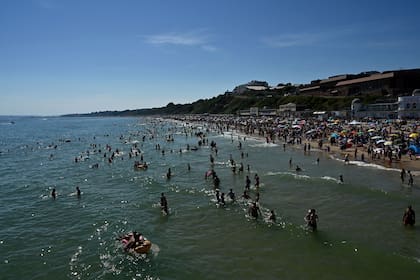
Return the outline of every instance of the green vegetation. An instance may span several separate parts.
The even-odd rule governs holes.
[[[201,99],[189,104],[175,104],[171,102],[164,107],[158,108],[117,111],[94,112],[89,114],[74,114],[65,116],[130,116],[153,115],[186,114],[202,114],[206,113],[213,114],[235,114],[240,110],[246,110],[252,107],[257,107],[261,108],[265,107],[273,109],[277,108],[281,105],[289,103],[296,103],[298,110],[303,110],[308,109],[316,111],[327,111],[350,110],[351,102],[355,97],[330,97],[293,95],[285,96],[286,89],[283,90],[275,92],[271,91],[263,92],[247,92],[239,95],[237,94],[227,93],[208,99]],[[365,97],[358,97],[364,103],[373,103],[377,97],[367,96]],[[291,91],[290,86],[286,91]]]

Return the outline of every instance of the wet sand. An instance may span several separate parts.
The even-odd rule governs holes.
[[[338,145],[327,145],[323,144],[322,150],[327,154],[327,146],[331,147],[330,148],[329,154],[333,155],[337,158],[344,160],[347,153],[350,161],[361,161],[362,154],[364,154],[364,160],[363,162],[367,163],[380,165],[389,168],[400,169],[404,168],[406,171],[409,170],[415,175],[420,176],[420,160],[416,159],[413,155],[411,160],[409,155],[402,155],[401,160],[394,159],[390,163],[389,159],[382,156],[380,159],[373,159],[368,155],[366,146],[361,146],[357,147],[357,158],[355,158],[354,153],[356,148],[354,147],[348,148],[342,151]],[[303,146],[305,142],[306,143],[310,143],[311,147],[318,149],[318,141],[303,141]]]

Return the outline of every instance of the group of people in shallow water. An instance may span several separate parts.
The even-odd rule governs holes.
[[[118,238],[123,244],[125,252],[126,251],[130,251],[128,250],[134,249],[144,244],[145,239],[142,233],[139,233],[135,231],[134,231]]]
[[[249,202],[248,215],[253,218],[258,219],[262,214],[259,205],[259,194],[258,189],[260,185],[260,179],[257,173],[254,178],[257,191],[255,200]],[[220,185],[220,180],[215,171],[211,169],[211,172],[207,172],[205,176],[206,178],[212,175],[216,194],[216,200],[219,205],[225,205],[225,193],[220,193],[219,187]],[[304,219],[308,228],[315,230],[317,229],[318,217],[315,209],[309,209]],[[415,213],[410,204],[404,212],[402,221],[404,225],[415,225]],[[252,199],[249,194],[251,183],[251,179],[246,174],[245,189],[241,197],[246,200]],[[162,211],[165,215],[169,214],[168,203],[164,193],[162,193],[160,199],[160,206]],[[406,172],[403,168],[401,174],[401,181],[404,183],[406,177],[408,177],[408,184],[412,186],[413,184],[413,176],[410,171]],[[139,242],[140,239],[136,237],[136,233],[134,231],[128,240],[126,248],[130,248],[134,242]],[[147,163],[143,162],[143,156],[141,153],[141,161],[135,161],[134,167],[138,169],[147,169]],[[274,210],[271,210],[267,220],[274,222],[276,221],[276,216]],[[231,154],[229,160],[229,161],[235,174],[236,174],[236,164]],[[231,188],[227,196],[231,201],[235,201],[235,194]],[[218,151],[216,143],[212,140],[211,147],[212,151],[214,151],[216,156]],[[173,174],[171,168],[168,168],[166,175],[167,180],[171,179]],[[215,160],[214,156],[210,153],[210,161],[211,165],[214,165]],[[55,187],[51,193],[51,197],[55,199],[57,195]],[[80,187],[76,187],[77,198],[81,196]],[[113,159],[115,155],[119,155],[120,151],[117,149],[115,153],[112,154],[111,159]],[[296,165],[296,172],[302,171],[302,168],[298,165]],[[238,150],[243,150],[242,144],[239,140]],[[304,149],[305,153],[306,149],[310,150],[310,146],[305,144]],[[206,143],[206,139],[202,137],[203,141],[198,145],[200,146],[204,143]],[[244,170],[242,162],[239,171],[241,172]],[[289,161],[289,166],[292,167],[292,157]],[[107,145],[107,151],[111,152],[111,147]],[[345,158],[345,162],[348,163],[348,153]],[[188,171],[192,170],[190,165],[188,162]],[[343,183],[343,177],[341,174],[339,179]],[[251,170],[248,163],[247,168],[248,172]],[[284,143],[283,150],[287,149]],[[245,154],[241,152],[242,159]],[[319,158],[317,158],[317,164],[319,164]],[[160,146],[156,149],[160,150]],[[137,152],[134,156],[138,156]],[[187,150],[190,150],[188,145]],[[145,140],[143,136],[143,141]],[[248,153],[246,155],[248,158]]]

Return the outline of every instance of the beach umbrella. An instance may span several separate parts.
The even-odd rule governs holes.
[[[340,136],[336,133],[332,133],[330,136],[330,137],[337,138]]]
[[[386,146],[390,146],[394,143],[391,141],[385,141],[384,144]]]
[[[379,136],[374,136],[370,138],[373,140],[380,139],[383,137]]]
[[[306,133],[306,134],[310,134],[316,132],[316,129],[310,129],[312,130],[308,130]]]
[[[292,128],[299,129],[301,129],[301,126],[297,125],[293,125]]]
[[[416,138],[420,135],[417,133],[412,133],[408,136],[411,138]]]
[[[382,139],[377,141],[376,140],[376,144],[386,143],[384,142],[386,141]]]
[[[368,132],[375,132],[375,129],[369,129]]]

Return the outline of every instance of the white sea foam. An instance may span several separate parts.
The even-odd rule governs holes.
[[[253,147],[267,148],[278,147],[279,145],[275,143],[269,143],[263,142],[265,143],[251,144],[248,146]]]
[[[401,169],[393,168],[386,167],[378,164],[365,162],[361,161],[349,161],[349,165],[355,165],[361,167],[367,167],[380,170],[396,171],[400,173]],[[343,162],[344,164],[344,160],[341,159],[334,156],[330,156],[332,159]],[[420,175],[420,172],[419,173]]]

